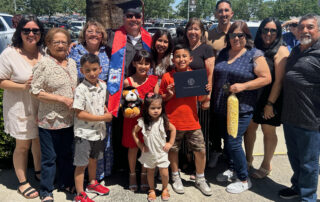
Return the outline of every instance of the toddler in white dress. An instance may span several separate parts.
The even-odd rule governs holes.
[[[176,134],[176,130],[174,126],[170,123],[165,113],[163,100],[159,94],[149,93],[145,97],[144,102],[144,106],[142,112],[142,117],[138,119],[138,124],[134,127],[133,132],[133,138],[138,146],[142,150],[141,156],[139,160],[147,170],[147,174],[148,182],[150,188],[148,196],[148,201],[152,201],[156,200],[156,197],[154,185],[154,175],[155,167],[158,167],[160,172],[163,187],[161,196],[162,200],[167,201],[170,196],[167,187],[169,179],[168,172],[168,167],[170,163],[168,159],[168,152],[174,143],[175,138]],[[141,129],[143,136],[143,142],[138,137],[138,133]],[[167,137],[166,132],[170,133],[170,137],[168,142],[166,141]]]

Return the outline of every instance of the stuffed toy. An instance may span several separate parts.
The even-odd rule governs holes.
[[[142,101],[139,97],[139,93],[138,93],[137,89],[131,86],[127,86],[129,87],[124,88],[122,93],[121,106],[123,110],[124,117],[129,117],[133,114],[137,114],[136,115],[140,114],[140,107],[142,103]]]

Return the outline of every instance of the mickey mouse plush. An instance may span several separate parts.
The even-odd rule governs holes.
[[[125,88],[124,87],[122,95],[121,104],[123,111],[124,117],[129,117],[133,114],[137,114],[136,115],[140,114],[140,107],[142,103],[142,101],[139,97],[139,93],[138,93],[137,89],[131,86],[129,86]]]

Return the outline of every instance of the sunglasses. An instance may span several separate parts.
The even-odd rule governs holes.
[[[229,38],[232,39],[237,38],[235,37],[241,38],[245,37],[245,34],[243,33],[229,33]]]
[[[218,13],[223,13],[223,10],[225,12],[229,12],[229,9],[220,9],[219,8]]]
[[[270,32],[272,34],[276,34],[277,32],[277,30],[276,29],[272,29],[264,28],[260,31],[264,34],[268,34]]]
[[[131,19],[134,17],[137,19],[141,19],[142,17],[142,15],[140,14],[126,14],[126,18]]]
[[[297,23],[293,23],[288,26],[292,27],[297,27],[299,25]]]
[[[34,29],[26,28],[22,28],[22,33],[26,35],[29,35],[31,31],[32,32],[33,32],[34,35],[36,35],[40,34],[40,29]]]

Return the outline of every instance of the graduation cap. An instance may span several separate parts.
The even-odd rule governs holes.
[[[124,13],[129,13],[127,12],[134,13],[141,13],[142,11],[143,2],[140,0],[130,0],[132,1],[128,1],[121,3],[115,5],[122,9]]]

